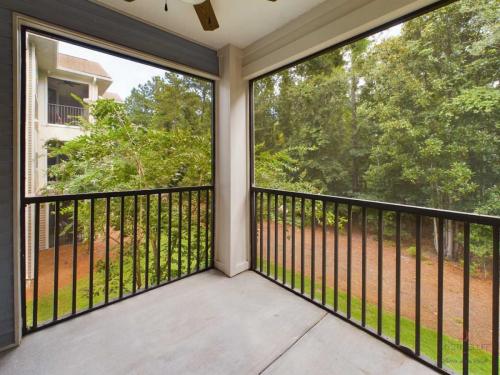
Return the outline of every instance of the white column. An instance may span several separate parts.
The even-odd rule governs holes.
[[[250,268],[250,231],[249,224],[250,220],[249,179],[249,146],[247,106],[248,98],[248,82],[242,79],[242,51],[231,44],[219,50],[220,72],[221,78],[216,84],[217,115],[216,128],[216,222],[215,245],[215,267],[231,277]]]

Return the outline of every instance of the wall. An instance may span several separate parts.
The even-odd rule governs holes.
[[[13,223],[12,219],[13,205],[12,199],[13,195],[13,160],[12,91],[13,84],[12,77],[11,12],[5,9],[0,8],[0,124],[0,212],[4,213],[0,217],[0,344],[0,348],[13,343],[15,339],[14,322],[14,306],[13,302],[14,294],[13,253]]]
[[[87,1],[79,0],[0,0],[0,210],[2,214],[0,218],[0,350],[15,344],[19,339],[19,333],[16,329],[16,319],[14,286],[15,282],[14,273],[14,227],[13,202],[14,192],[13,183],[14,179],[13,128],[13,94],[12,13],[17,12],[82,33],[130,48],[195,69],[214,75],[218,75],[218,57],[215,51],[139,22]]]

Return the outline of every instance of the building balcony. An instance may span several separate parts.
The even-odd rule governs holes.
[[[88,118],[88,113],[86,109],[82,107],[63,105],[48,103],[48,123],[58,125],[77,126],[80,118]]]

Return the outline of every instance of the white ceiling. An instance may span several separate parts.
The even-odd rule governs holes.
[[[228,44],[234,45],[240,48],[244,48],[268,34],[288,23],[326,0],[279,0],[272,2],[265,0],[210,0],[219,22],[220,28],[214,31],[204,31],[199,22],[193,6],[185,3],[180,0],[168,0],[169,12],[163,12],[164,0],[137,0],[131,3],[121,0],[91,0],[91,1],[139,19],[152,25],[177,34],[212,48],[218,49]]]

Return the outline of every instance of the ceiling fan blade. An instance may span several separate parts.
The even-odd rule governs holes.
[[[211,31],[216,30],[219,26],[218,22],[216,17],[212,6],[210,0],[206,0],[206,1],[200,4],[194,6],[196,12],[202,26],[205,31]]]

